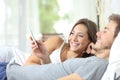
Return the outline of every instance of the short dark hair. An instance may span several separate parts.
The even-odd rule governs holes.
[[[113,14],[109,16],[109,21],[111,21],[111,20],[117,23],[117,24],[114,34],[115,32],[114,37],[116,37],[120,31],[120,14]]]

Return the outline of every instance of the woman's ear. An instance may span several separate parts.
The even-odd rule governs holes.
[[[89,43],[87,48],[86,51],[89,55],[90,54],[92,49],[92,45],[95,43],[92,42],[90,43]]]

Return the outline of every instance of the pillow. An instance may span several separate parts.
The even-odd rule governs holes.
[[[8,62],[12,59],[14,55],[13,54],[12,47],[8,47],[4,46],[6,47],[1,46],[0,49],[0,62]]]
[[[30,55],[31,54],[21,51],[21,50],[14,47],[10,47],[4,46],[6,47],[1,46],[0,49],[0,62],[5,62],[6,63],[10,62],[10,61],[14,56],[15,58],[15,60],[17,64],[22,65],[23,65],[23,64]]]

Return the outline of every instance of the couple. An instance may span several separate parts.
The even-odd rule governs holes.
[[[97,39],[96,43],[92,46],[92,51],[91,51],[95,56],[90,57],[86,58],[76,58],[67,60],[62,63],[52,64],[41,65],[37,65],[21,66],[14,62],[14,60],[10,62],[10,63],[7,68],[7,74],[8,80],[100,80],[102,77],[107,67],[108,63],[109,55],[112,44],[114,40],[118,34],[120,30],[120,15],[116,14],[113,14],[112,16],[111,14],[108,25],[104,28],[104,30],[97,33]],[[102,80],[107,80],[106,74],[108,75],[107,71]]]

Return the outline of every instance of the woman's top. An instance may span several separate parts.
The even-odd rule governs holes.
[[[61,62],[60,55],[62,49],[65,43],[65,41],[64,41],[59,48],[55,50],[51,53],[49,57],[50,57],[51,63],[60,63]]]

